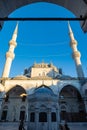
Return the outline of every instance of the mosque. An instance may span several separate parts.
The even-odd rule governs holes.
[[[53,63],[35,63],[31,66],[28,68],[24,70],[24,74],[11,78],[9,78],[9,75],[12,62],[15,56],[14,52],[15,48],[17,45],[16,41],[18,32],[18,24],[17,24],[13,34],[12,38],[9,43],[9,49],[7,53],[6,54],[6,60],[3,72],[2,77],[0,80],[0,122],[20,122],[18,121],[23,120],[28,123],[27,128],[27,130],[58,130],[59,124],[59,123],[63,121],[70,122],[87,122],[87,83],[85,78],[84,75],[80,58],[81,56],[80,52],[78,50],[77,46],[77,42],[75,38],[72,30],[70,24],[68,24],[70,41],[70,45],[72,50],[72,56],[75,62],[76,69],[77,73],[77,78],[73,78],[69,76],[63,74],[61,69],[53,65]]]

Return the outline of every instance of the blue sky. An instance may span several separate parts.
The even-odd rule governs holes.
[[[76,76],[76,70],[74,62],[71,55],[72,51],[69,44],[70,42],[68,31],[68,26],[67,21],[40,21],[20,21],[19,24],[18,35],[17,42],[17,46],[15,49],[15,58],[12,64],[10,73],[10,77],[23,74],[24,67],[25,68],[27,68],[31,66],[34,62],[39,63],[43,61],[47,63],[53,62],[53,64],[59,68],[63,68],[63,73],[67,75]],[[54,4],[40,2],[40,3],[31,4],[16,10],[8,17],[76,17],[71,12],[64,8]],[[8,22],[4,22],[4,24],[3,28],[0,32],[0,75],[1,77],[2,73],[4,67],[5,61],[5,54],[8,50],[9,46],[9,42],[12,36],[14,29],[16,25],[17,21],[6,21]],[[75,37],[78,42],[78,49],[81,53],[81,58],[83,70],[85,74],[86,77],[87,75],[87,34],[84,33],[81,28],[80,25],[79,21],[71,21],[70,23]]]

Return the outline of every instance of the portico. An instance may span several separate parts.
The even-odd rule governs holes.
[[[28,110],[28,130],[30,129],[35,130],[33,129],[37,130],[41,130],[39,129],[45,130],[43,129],[48,130],[54,130],[55,127],[55,130],[58,130],[59,124],[59,114],[58,110],[59,112],[58,103],[58,99],[57,95],[55,95],[51,89],[43,85],[42,86],[36,89],[35,90],[34,94],[28,96],[28,105],[29,103]]]

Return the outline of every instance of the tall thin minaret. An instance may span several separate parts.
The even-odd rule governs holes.
[[[16,41],[17,37],[18,29],[18,22],[17,24],[13,34],[12,38],[9,43],[9,49],[7,53],[6,54],[6,61],[3,72],[2,77],[2,78],[6,78],[10,76],[9,75],[11,67],[12,62],[15,56],[14,51],[14,50],[17,45]]]
[[[73,33],[70,25],[68,21],[69,34],[70,38],[70,45],[72,49],[73,53],[72,52],[72,56],[75,62],[77,74],[78,78],[84,78],[84,75],[82,67],[81,60],[80,59],[81,55],[77,48],[77,42],[74,37],[74,34]]]

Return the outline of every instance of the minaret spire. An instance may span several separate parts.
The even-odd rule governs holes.
[[[77,41],[75,40],[73,32],[69,23],[68,21],[69,34],[70,38],[70,45],[72,49],[73,53],[72,52],[72,56],[75,62],[77,73],[77,74],[79,78],[83,78],[84,76],[83,70],[82,67],[81,60],[80,59],[81,55],[77,48]]]
[[[5,77],[3,78],[9,77],[9,75],[11,67],[12,61],[14,58],[15,57],[14,50],[17,45],[16,41],[18,32],[18,22],[15,28],[14,32],[12,36],[12,38],[9,43],[9,49],[7,53],[6,54],[6,62],[4,68],[3,75],[2,73],[2,78]]]
[[[69,32],[71,40],[75,40],[72,29],[71,28],[69,21],[68,20],[68,24]]]
[[[18,21],[14,31],[12,38],[12,40],[16,41],[18,32]]]

